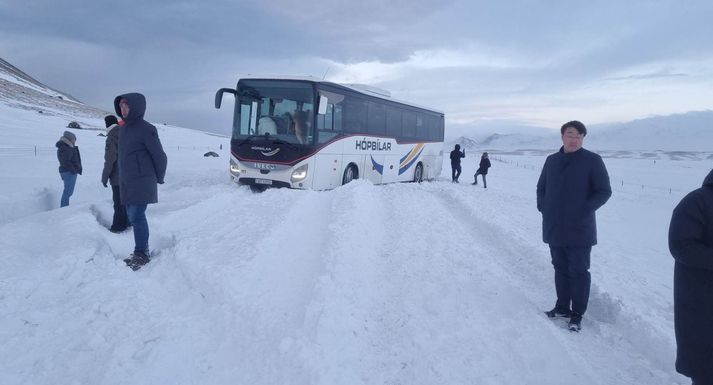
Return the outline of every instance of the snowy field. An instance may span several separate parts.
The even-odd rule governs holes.
[[[0,111],[0,303],[0,384],[485,384],[652,384],[688,384],[687,380],[675,373],[672,292],[673,260],[667,249],[667,230],[672,209],[685,193],[700,186],[712,163],[701,156],[676,158],[634,152],[605,158],[615,193],[598,213],[599,241],[592,254],[592,295],[581,333],[572,333],[543,315],[556,300],[548,247],[541,242],[541,218],[535,207],[535,186],[545,154],[494,151],[488,189],[469,185],[480,154],[467,153],[461,184],[450,184],[447,164],[438,182],[376,186],[361,180],[331,191],[269,190],[258,195],[228,180],[228,139],[175,127],[157,126],[169,160],[165,184],[159,187],[159,204],[149,206],[150,245],[157,258],[136,273],[121,262],[134,248],[131,232],[115,235],[105,229],[111,217],[111,191],[100,184],[104,141],[98,131],[76,130],[84,168],[68,208],[58,209],[61,187],[54,147],[67,121],[6,108]],[[219,159],[201,156],[209,150],[219,152]]]

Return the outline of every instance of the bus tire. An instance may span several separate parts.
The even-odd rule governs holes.
[[[355,165],[354,164],[350,164],[344,171],[342,184],[345,185],[355,179],[358,179],[358,171]]]
[[[418,163],[415,168],[414,173],[413,182],[416,183],[421,183],[423,180],[423,167],[422,163]]]

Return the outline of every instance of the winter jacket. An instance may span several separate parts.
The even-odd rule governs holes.
[[[485,158],[481,158],[479,165],[479,167],[476,172],[478,174],[487,175],[488,171],[488,170],[491,166],[489,159],[484,157]]]
[[[585,247],[595,245],[597,241],[595,211],[607,202],[612,193],[608,174],[605,166],[600,156],[583,148],[571,153],[565,153],[563,146],[558,152],[550,155],[546,160],[537,184],[537,209],[542,213],[543,223],[543,241],[551,246],[562,247]]]
[[[119,102],[123,99],[127,100],[130,108],[129,116],[124,117],[125,124],[120,127],[118,151],[119,181],[121,199],[123,204],[149,204],[158,202],[157,185],[164,182],[167,164],[167,158],[159,139],[156,127],[143,119],[146,107],[145,97],[138,93],[129,93],[115,98],[114,104],[116,112],[121,116]]]
[[[713,169],[705,179],[702,187],[686,195],[673,211],[669,229],[669,249],[675,260],[674,277],[674,314],[677,349],[676,367],[677,371],[698,381],[708,384],[713,383]]]
[[[461,158],[465,158],[465,153],[454,149],[450,154],[451,165],[454,166],[460,166],[461,160]]]
[[[80,152],[78,147],[69,144],[61,139],[56,143],[57,151],[57,156],[59,163],[59,172],[70,172],[74,174],[82,174],[82,168]]]
[[[105,144],[104,163],[101,182],[106,185],[109,181],[112,186],[119,186],[118,153],[119,133],[120,129],[117,123],[109,127]]]

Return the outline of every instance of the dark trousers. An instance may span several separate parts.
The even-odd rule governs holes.
[[[113,207],[114,211],[112,224],[110,230],[115,231],[124,231],[128,225],[127,220],[127,216],[126,207],[121,203],[120,194],[120,189],[118,185],[112,185]]]
[[[590,292],[591,278],[589,271],[590,265],[590,255],[592,247],[560,247],[550,246],[551,257],[555,272],[555,285],[557,297],[557,301],[556,306],[562,309],[570,309],[570,304],[573,312],[583,315],[586,311]]]
[[[474,180],[475,178],[474,184],[477,185],[477,177],[478,175],[482,175],[484,188],[487,188],[486,174],[484,174],[480,172],[476,172],[474,175]]]
[[[461,166],[459,165],[453,165],[452,163],[452,181],[458,181],[458,179],[461,173]]]

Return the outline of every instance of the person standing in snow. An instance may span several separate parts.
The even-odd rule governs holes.
[[[113,115],[109,115],[104,118],[107,133],[104,156],[104,163],[101,181],[106,189],[110,183],[112,188],[113,208],[114,210],[112,224],[109,230],[114,233],[119,233],[124,231],[128,226],[126,208],[121,202],[119,181],[118,158],[119,127],[117,118]]]
[[[460,145],[456,144],[453,151],[451,151],[450,156],[452,171],[452,183],[459,183],[458,179],[461,173],[461,158],[465,158],[465,151],[461,152],[460,149]]]
[[[64,207],[69,205],[69,199],[73,194],[74,188],[76,183],[77,175],[82,175],[82,167],[79,149],[76,145],[76,137],[71,131],[65,131],[56,144],[57,150],[57,156],[59,163],[59,172],[64,185],[60,203],[60,207]]]
[[[542,214],[543,241],[549,245],[552,263],[555,271],[555,284],[557,299],[555,307],[546,313],[551,318],[561,316],[570,318],[568,326],[570,330],[577,331],[581,330],[581,322],[587,308],[591,284],[590,267],[590,257],[592,246],[597,244],[595,211],[605,204],[612,194],[608,173],[601,156],[582,148],[583,140],[587,133],[585,125],[578,121],[571,121],[561,126],[561,136],[563,144],[559,151],[547,157],[537,184],[537,208]]]
[[[129,93],[115,97],[114,101],[115,111],[123,117],[124,125],[119,128],[118,160],[120,193],[121,201],[126,207],[129,221],[133,227],[135,245],[134,250],[130,257],[124,260],[133,270],[137,270],[142,266],[149,262],[149,228],[145,213],[148,204],[158,203],[157,184],[163,184],[167,166],[167,158],[160,141],[156,127],[144,120],[146,101],[144,95],[137,93]]]
[[[487,184],[486,177],[488,170],[491,166],[488,156],[488,152],[484,152],[479,163],[479,167],[474,175],[474,181],[473,185],[477,185],[477,176],[482,174],[484,188],[487,188]]]
[[[674,318],[677,347],[676,371],[693,379],[693,385],[713,385],[713,169],[704,180],[702,187],[691,192],[683,198],[673,211],[669,229],[669,249],[675,260],[674,277]]]

